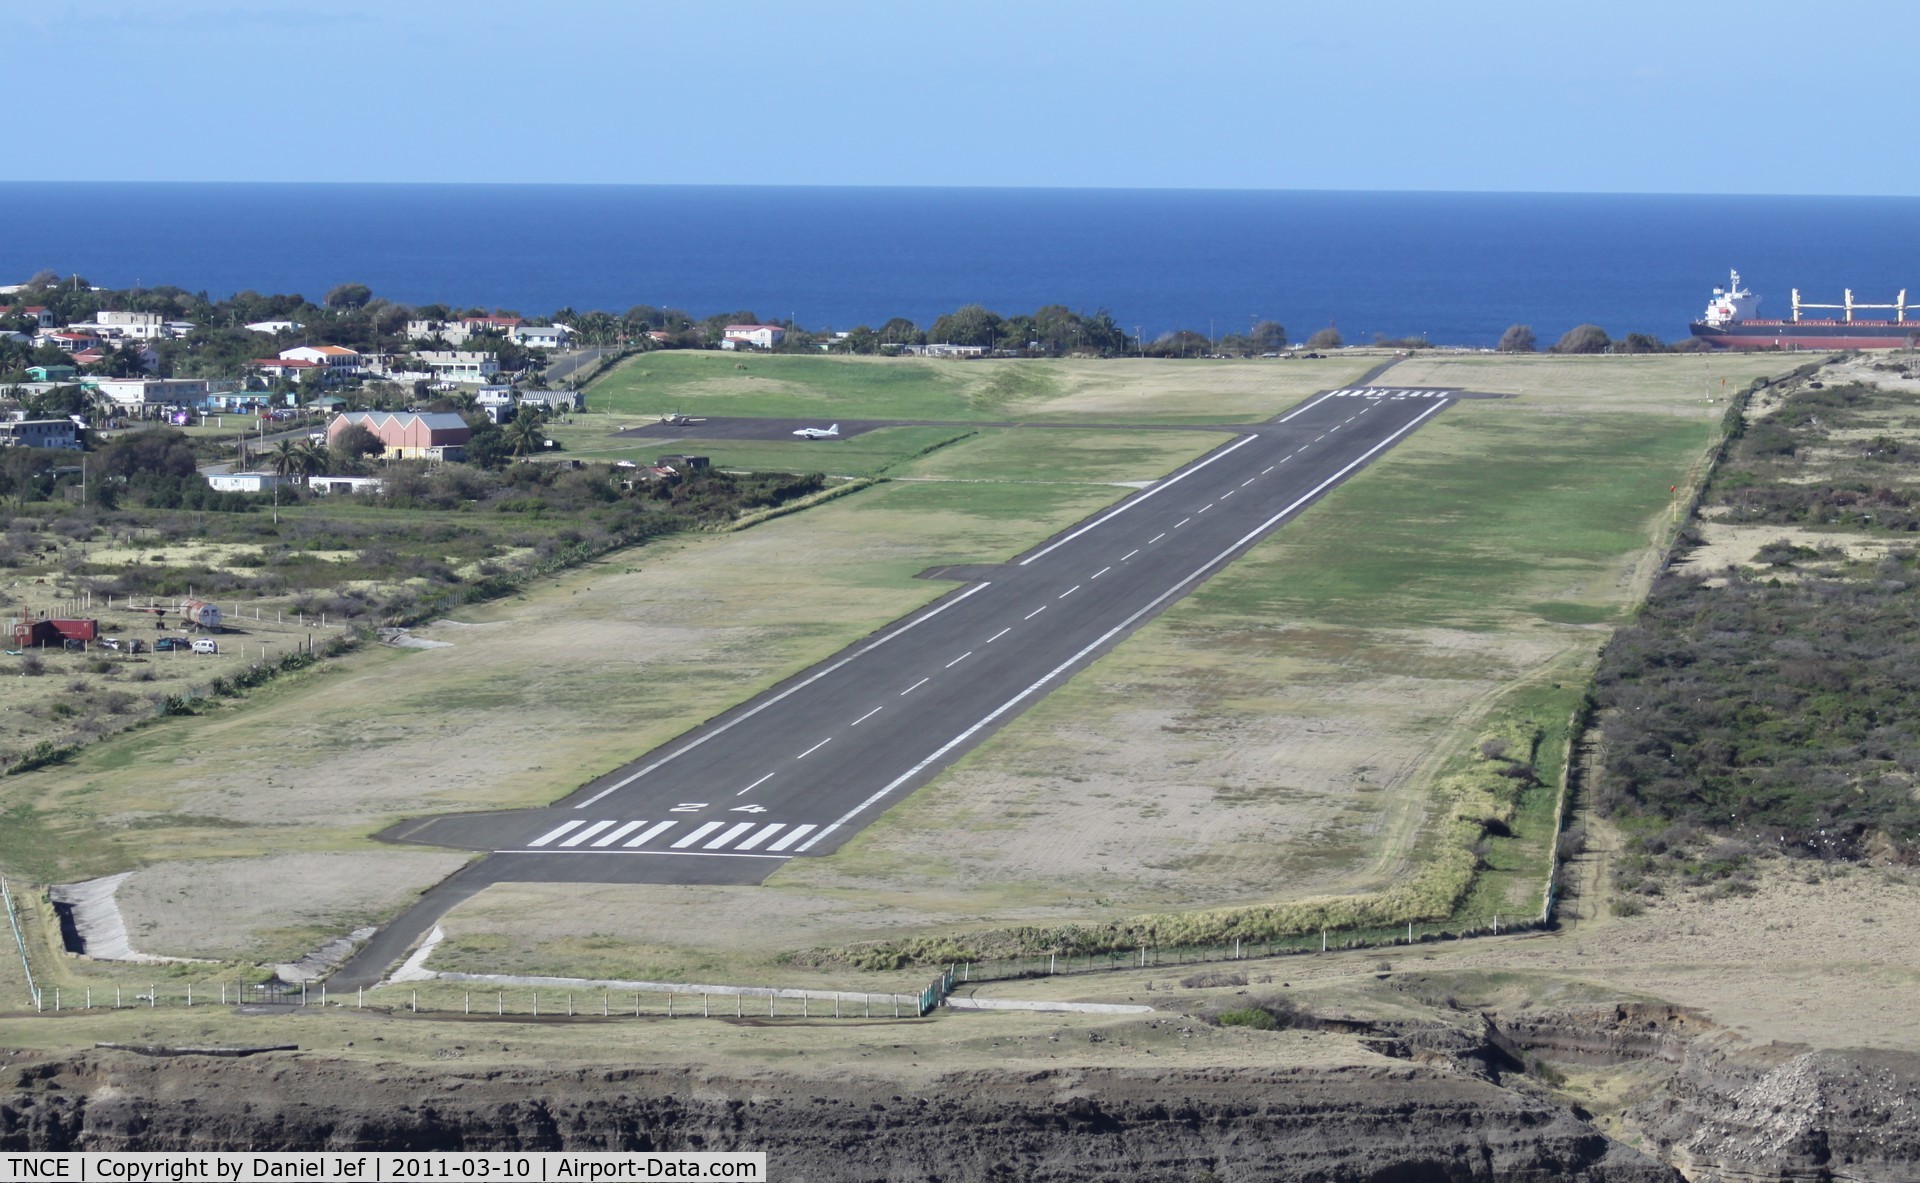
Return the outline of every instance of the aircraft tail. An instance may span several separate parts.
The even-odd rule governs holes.
[[[827,435],[837,436],[839,433],[839,428],[837,423],[833,423],[827,431]]]

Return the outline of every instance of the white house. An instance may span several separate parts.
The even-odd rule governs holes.
[[[314,476],[307,479],[307,487],[310,492],[322,495],[338,494],[379,493],[383,487],[383,480],[378,477],[344,476]]]
[[[488,381],[498,375],[500,368],[497,355],[482,351],[423,351],[415,355],[433,374],[443,380],[480,383]]]
[[[771,349],[783,341],[786,331],[783,326],[760,324],[734,324],[725,327],[722,344],[722,348],[737,348],[742,344],[764,349]]]
[[[212,490],[223,492],[260,493],[271,491],[283,485],[296,485],[299,479],[289,476],[283,477],[276,473],[264,472],[209,473],[206,478]]]
[[[351,374],[358,371],[362,364],[361,355],[356,351],[340,346],[325,345],[321,346],[303,346],[281,351],[277,356],[284,361],[306,361],[326,366],[337,375]]]
[[[556,350],[565,348],[571,339],[572,331],[568,325],[556,324],[545,326],[522,325],[514,327],[509,333],[510,338],[525,347]]]
[[[451,345],[457,346],[464,343],[471,334],[469,329],[461,322],[424,319],[407,321],[405,332],[407,339],[415,341],[424,341],[438,338]]]
[[[517,403],[516,395],[509,385],[487,385],[480,388],[475,395],[475,406],[488,416],[489,421],[499,425],[513,419]]]
[[[195,403],[213,393],[233,389],[238,385],[230,381],[199,378],[129,378],[123,379],[102,378],[91,381],[93,388],[117,407],[141,413],[168,405],[179,405]]]
[[[266,320],[247,324],[243,327],[249,330],[263,334],[274,335],[284,332],[299,331],[305,327],[302,323],[289,320]]]

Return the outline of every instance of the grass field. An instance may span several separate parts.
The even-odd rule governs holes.
[[[677,536],[583,568],[521,598],[474,607],[416,634],[449,646],[425,651],[378,648],[294,676],[192,719],[174,719],[95,745],[64,766],[0,780],[0,868],[45,883],[174,862],[137,873],[122,891],[130,918],[151,917],[152,953],[227,957],[253,939],[277,957],[328,924],[340,930],[367,915],[370,879],[390,893],[423,887],[445,874],[444,856],[413,856],[403,885],[372,869],[397,853],[367,838],[389,822],[420,813],[546,803],[952,587],[912,577],[931,565],[1001,561],[1127,493],[1116,482],[1152,479],[1217,444],[1221,435],[1187,431],[1135,436],[1065,430],[1047,433],[1072,463],[1055,482],[887,483],[738,533]],[[244,861],[250,879],[274,879],[304,902],[295,910],[234,886],[214,860]],[[982,470],[1018,468],[992,461],[995,440],[1026,450],[1019,433],[1002,430],[968,442]]]
[[[1371,890],[1402,881],[1419,861],[1431,778],[1463,756],[1492,717],[1530,718],[1542,733],[1539,771],[1557,775],[1568,715],[1608,629],[1642,593],[1653,543],[1668,529],[1669,486],[1683,482],[1711,441],[1722,408],[1694,396],[1698,358],[1520,360],[1503,385],[1544,389],[1509,401],[1461,403],[858,836],[833,859],[793,862],[762,889],[545,888],[527,884],[454,913],[442,961],[548,973],[567,965],[763,977],[793,950],[1016,925],[1099,926],[1147,913]],[[1542,790],[1521,800],[1512,841],[1494,844],[1467,908],[1508,917],[1538,908],[1553,796]],[[1421,358],[1380,381],[1495,386],[1483,361],[1469,381]],[[967,442],[917,460],[913,471],[972,472]]]
[[[967,361],[729,354],[691,351],[643,353],[593,385],[582,421],[605,415],[625,426],[671,412],[700,416],[969,420],[1052,420],[1145,423],[1233,423],[1267,419],[1309,394],[1353,381],[1379,358],[1330,358],[1319,360],[1199,361],[1130,359],[1010,360]]]

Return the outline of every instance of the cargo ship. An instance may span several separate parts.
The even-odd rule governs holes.
[[[1691,334],[1716,347],[1742,349],[1879,349],[1912,348],[1920,343],[1920,319],[1909,319],[1906,289],[1902,289],[1893,304],[1856,303],[1852,289],[1846,290],[1843,304],[1804,303],[1797,288],[1792,291],[1792,316],[1790,320],[1768,320],[1755,317],[1760,299],[1741,287],[1739,272],[1733,271],[1728,288],[1716,288],[1702,319],[1689,325]],[[1855,316],[1856,312],[1892,312],[1891,319],[1862,319]],[[1829,315],[1814,317],[1802,315],[1809,310]]]

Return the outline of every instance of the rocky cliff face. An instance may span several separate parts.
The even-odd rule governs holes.
[[[1631,1110],[1626,1118],[1672,1161],[1701,1183],[1729,1180],[1909,1181],[1920,1178],[1920,1055],[1867,1050],[1812,1051],[1802,1047],[1738,1048],[1703,1039],[1692,1044],[1662,1095]]]
[[[283,1055],[240,1060],[95,1053],[18,1068],[0,1096],[0,1148],[66,1150],[163,1149],[505,1149],[765,1150],[772,1175],[784,1181],[959,1181],[1016,1178],[1037,1183],[1116,1179],[1251,1181],[1305,1180],[1673,1183],[1676,1172],[1606,1138],[1567,1109],[1452,1072],[1411,1065],[1360,1069],[1146,1072],[1110,1069],[962,1073],[908,1084],[881,1077],[826,1080],[780,1075],[729,1077],[681,1070],[432,1072]]]

